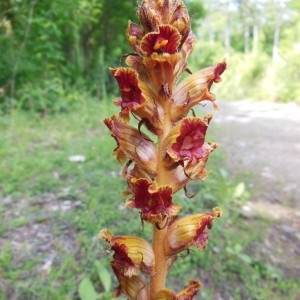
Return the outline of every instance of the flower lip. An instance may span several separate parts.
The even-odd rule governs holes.
[[[130,191],[134,196],[126,201],[126,206],[141,209],[141,218],[146,221],[154,223],[163,221],[166,217],[175,216],[179,211],[181,206],[172,203],[172,195],[173,191],[171,187],[167,186],[160,187],[158,188],[155,184],[144,178],[139,179],[135,178],[132,178],[129,183]]]
[[[155,296],[155,300],[179,300],[194,299],[201,287],[201,282],[193,280],[190,280],[188,286],[187,286],[181,291],[176,295],[175,292],[172,291],[168,289],[164,289],[159,291]]]
[[[119,282],[119,285],[115,290],[112,297],[117,298],[123,293],[129,297],[129,299],[138,299],[149,300],[149,291],[146,285],[140,278],[140,277],[135,275],[131,277],[128,277],[121,273],[119,269],[117,264],[113,261],[112,263],[111,261],[111,266]]]
[[[114,152],[117,156],[118,160],[121,162],[129,158],[148,171],[155,174],[157,170],[157,149],[155,145],[148,136],[142,133],[137,129],[129,125],[124,123],[119,117],[113,116],[113,117],[105,119],[104,122],[111,132],[117,143],[117,147]]]
[[[145,35],[141,43],[141,50],[149,57],[153,52],[173,54],[177,52],[178,46],[179,46],[181,37],[177,29],[169,25],[160,25],[157,32],[151,32]]]
[[[203,250],[206,246],[208,242],[208,229],[211,229],[213,220],[221,216],[221,210],[219,207],[215,207],[211,213],[206,213],[188,216],[175,220],[170,226],[167,233],[167,237],[166,248],[169,255],[175,255],[184,250],[189,249],[190,246],[195,245],[199,250]]]
[[[121,106],[122,111],[127,110],[135,109],[142,106],[145,102],[143,95],[142,97],[142,92],[138,84],[138,75],[136,71],[130,68],[125,68],[121,67],[116,69],[110,69],[112,74],[116,79],[118,83],[121,94],[121,99],[114,102],[116,105]]]
[[[102,229],[98,235],[101,238],[106,240],[110,244],[111,248],[114,252],[113,259],[113,263],[120,273],[124,275],[130,277],[138,274],[138,270],[139,270],[152,275],[154,268],[154,255],[153,250],[150,244],[146,241],[144,239],[133,236],[113,236],[111,232],[107,229]]]
[[[192,107],[206,100],[213,101],[215,100],[215,96],[210,92],[211,87],[214,82],[217,83],[221,81],[221,76],[225,69],[227,65],[225,61],[213,66],[209,67],[196,72],[188,76],[179,83],[174,93],[174,104],[171,108],[171,114],[172,121],[176,122],[186,115]]]

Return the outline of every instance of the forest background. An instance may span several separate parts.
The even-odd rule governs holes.
[[[14,107],[42,111],[65,111],[76,101],[72,95],[75,90],[91,94],[102,100],[106,98],[106,94],[114,90],[116,86],[107,71],[109,66],[119,65],[121,55],[131,51],[126,40],[125,31],[128,19],[136,21],[136,0],[113,1],[97,0],[90,1],[78,0],[36,1],[0,0],[0,102],[2,108]],[[195,69],[208,66],[225,57],[229,58],[230,77],[226,79],[226,87],[222,89],[220,97],[226,99],[253,98],[257,99],[300,102],[300,90],[297,86],[300,76],[300,5],[298,0],[236,0],[203,1],[186,1],[193,18],[193,29],[198,38],[198,44],[189,64]]]

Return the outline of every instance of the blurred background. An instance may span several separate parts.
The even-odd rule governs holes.
[[[142,230],[138,213],[124,208],[121,193],[126,187],[120,174],[122,168],[111,154],[116,144],[102,123],[103,119],[119,111],[111,104],[118,95],[117,85],[107,68],[119,66],[121,55],[132,52],[126,41],[126,30],[128,19],[137,22],[136,0],[0,0],[0,268],[0,299],[84,299],[111,299],[111,291],[117,284],[108,264],[112,255],[96,236],[101,228],[108,227],[117,235],[130,234],[148,238],[151,233],[148,225]],[[300,106],[300,2],[296,0],[218,0],[214,1],[186,0],[192,19],[192,27],[198,41],[187,65],[192,72],[227,59],[228,68],[222,77],[223,81],[213,87],[220,110],[215,114],[208,140],[219,142],[220,148],[210,157],[209,168],[213,170],[206,181],[190,184],[189,193],[198,192],[196,198],[188,199],[179,193],[174,200],[182,204],[182,214],[207,211],[219,204],[225,215],[215,222],[206,251],[193,251],[185,257],[179,257],[168,279],[168,287],[179,289],[190,279],[200,279],[204,286],[198,299],[300,299],[299,276],[299,246]],[[196,109],[199,114],[212,111],[208,104]]]

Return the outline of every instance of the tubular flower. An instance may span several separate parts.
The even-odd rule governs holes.
[[[206,100],[213,101],[215,100],[215,96],[210,93],[210,89],[213,83],[214,82],[218,83],[222,80],[220,76],[226,68],[226,62],[222,62],[214,66],[198,71],[184,79],[176,88],[173,99],[174,104],[171,108],[172,121],[177,121],[186,115],[191,108],[202,101]]]
[[[116,105],[121,107],[120,117],[127,122],[129,121],[129,116],[130,112],[134,113],[137,116],[144,120],[148,120],[149,127],[153,128],[154,133],[155,132],[154,128],[159,128],[161,125],[161,119],[163,118],[160,114],[160,108],[158,104],[153,101],[154,95],[148,88],[139,78],[138,73],[134,69],[121,67],[116,69],[111,69],[111,72],[118,82],[120,92],[122,97],[114,102]]]
[[[137,109],[143,106],[145,102],[145,98],[142,96],[142,92],[138,84],[138,76],[136,72],[132,69],[128,68],[119,68],[117,69],[111,69],[112,75],[117,79],[122,98],[115,101],[115,104],[121,107],[121,116],[125,116],[125,120],[129,118],[129,114],[131,110]]]
[[[155,173],[157,168],[157,150],[154,144],[147,135],[143,134],[138,130],[128,125],[123,123],[121,120],[114,116],[114,117],[104,120],[105,125],[109,128],[118,145],[117,149],[114,152],[120,162],[122,162],[127,158],[128,158],[134,161],[150,172]]]
[[[198,281],[189,280],[189,285],[184,288],[181,292],[176,295],[173,291],[166,289],[159,291],[155,296],[155,300],[186,300],[193,299],[194,296],[196,296],[201,287],[201,283]]]
[[[141,218],[146,221],[154,223],[163,221],[168,217],[176,215],[180,209],[180,205],[172,203],[172,188],[166,186],[157,188],[157,186],[146,179],[142,178],[140,179],[132,178],[129,184],[130,190],[129,192],[133,193],[134,197],[127,200],[126,206],[134,208],[141,209]]]
[[[190,30],[190,18],[187,10],[185,6],[181,0],[144,0],[139,8],[139,18],[144,29],[146,33],[149,32],[156,31],[160,24],[168,24],[172,25],[177,28],[180,33],[182,37],[185,37]]]
[[[154,254],[152,248],[150,244],[144,240],[140,238],[132,236],[113,236],[111,232],[107,228],[100,231],[98,236],[106,240],[110,244],[111,248],[114,252],[113,259],[113,264],[115,269],[120,273],[127,277],[131,277],[137,274],[139,270],[149,274],[153,273],[154,263]]]
[[[169,25],[160,25],[157,32],[152,32],[145,35],[141,43],[141,49],[147,56],[151,56],[151,54],[155,52],[158,53],[164,53],[173,54],[177,52],[181,37],[180,34],[176,28]]]
[[[221,217],[221,210],[219,207],[215,207],[212,213],[198,214],[185,217],[178,219],[173,222],[168,229],[167,236],[167,240],[165,244],[167,251],[168,255],[175,255],[184,250],[188,250],[190,246],[195,245],[199,250],[203,250],[206,246],[208,242],[208,229],[211,229],[213,219]]]
[[[215,143],[205,143],[205,136],[211,116],[209,114],[204,120],[197,118],[185,118],[176,126],[172,129],[165,141],[165,147],[167,155],[169,155],[174,162],[182,165],[187,176],[192,179],[200,179],[206,176],[206,172],[204,168],[209,155],[217,146]]]
[[[119,297],[122,293],[129,297],[129,299],[144,300],[150,300],[149,293],[149,291],[146,284],[137,276],[128,277],[124,276],[124,274],[119,271],[118,265],[114,264],[116,263],[112,261],[111,266],[119,282],[119,286],[115,289],[113,296],[114,298]]]

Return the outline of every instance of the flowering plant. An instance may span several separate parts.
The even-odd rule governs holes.
[[[215,97],[210,91],[212,84],[222,81],[220,77],[226,67],[225,61],[192,74],[187,67],[187,59],[191,53],[196,40],[191,30],[189,14],[182,0],[144,0],[138,7],[140,26],[129,21],[127,31],[127,39],[135,52],[125,56],[127,67],[111,68],[111,74],[117,79],[121,97],[114,102],[120,109],[120,113],[104,120],[116,142],[117,146],[114,153],[120,163],[125,163],[122,173],[128,187],[124,193],[127,197],[126,206],[139,210],[142,221],[152,224],[153,228],[152,244],[138,237],[130,236],[115,236],[107,229],[100,230],[99,236],[107,241],[114,252],[111,266],[120,284],[113,293],[116,298],[123,293],[130,299],[193,299],[201,287],[200,282],[191,280],[179,294],[165,288],[165,279],[178,254],[194,245],[200,250],[204,249],[208,241],[208,233],[214,219],[220,217],[222,211],[217,207],[211,212],[179,217],[180,205],[173,202],[173,195],[182,189],[186,190],[186,185],[193,180],[203,180],[207,177],[208,171],[205,166],[211,152],[216,149],[217,144],[204,141],[212,115],[206,115],[203,119],[196,116],[192,108],[206,99],[214,103]],[[139,121],[137,128],[129,124],[131,115]],[[185,71],[190,74],[179,83],[180,75]],[[149,281],[140,276],[141,272],[149,276]],[[147,131],[156,137],[155,141],[151,140]]]

